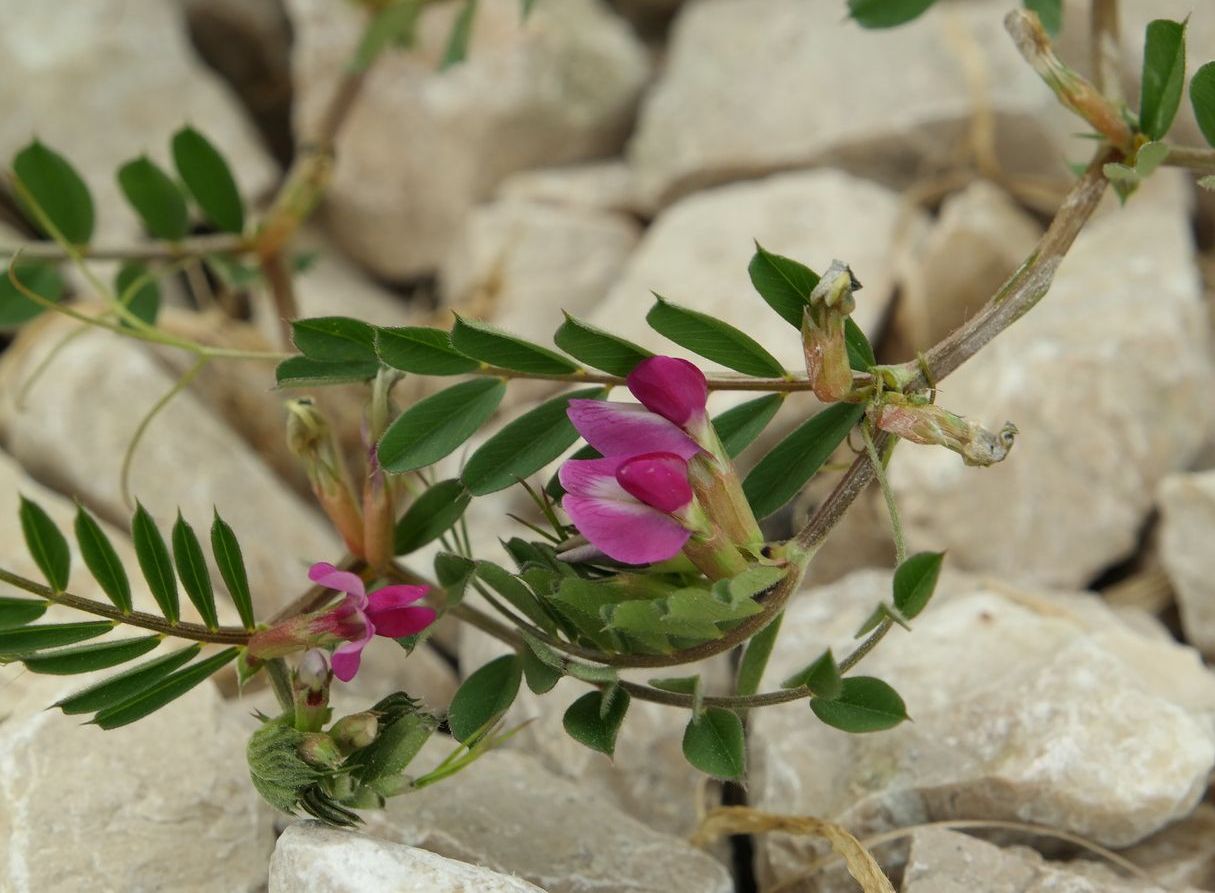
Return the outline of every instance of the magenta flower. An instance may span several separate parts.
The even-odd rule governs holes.
[[[346,593],[346,598],[334,609],[321,616],[328,620],[329,631],[345,641],[333,652],[332,667],[334,675],[344,682],[350,681],[358,673],[362,650],[374,635],[395,638],[419,633],[436,620],[436,613],[432,608],[412,605],[427,594],[427,586],[389,585],[367,594],[362,580],[355,574],[337,569],[331,563],[315,563],[309,570],[309,578],[324,587]]]
[[[567,460],[559,470],[559,478],[566,491],[562,505],[580,532],[594,545],[611,558],[630,564],[644,564],[666,560],[679,553],[692,534],[686,525],[686,514],[693,501],[693,493],[687,477],[687,464],[680,455],[669,452],[654,452],[633,456],[617,456],[588,460]]]

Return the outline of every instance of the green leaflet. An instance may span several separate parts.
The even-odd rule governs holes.
[[[191,127],[184,127],[172,137],[171,150],[176,170],[191,196],[210,221],[223,231],[239,235],[244,229],[244,204],[232,172],[223,156],[207,138]]]
[[[428,466],[450,454],[470,437],[493,414],[505,392],[505,382],[495,378],[481,378],[454,385],[415,404],[395,419],[379,441],[378,460],[387,471],[401,473]]]
[[[515,655],[506,655],[488,663],[469,676],[456,692],[448,711],[448,724],[453,736],[463,743],[468,744],[487,732],[512,704],[518,692],[522,674],[521,660]]]
[[[35,139],[14,157],[12,167],[17,179],[60,235],[71,244],[80,245],[88,243],[94,231],[94,206],[90,192],[84,181],[66,158]],[[38,215],[26,206],[25,198],[18,193],[18,199],[38,228],[50,236]]]
[[[838,696],[833,699],[815,697],[810,700],[811,709],[823,723],[850,733],[861,733],[885,730],[894,727],[908,718],[904,702],[894,689],[881,680],[871,677],[860,676],[844,678]]]
[[[158,239],[177,241],[185,237],[189,229],[188,209],[185,198],[177,184],[171,177],[145,155],[128,162],[120,167],[117,173],[117,180],[124,195],[136,212],[150,235]]]
[[[502,490],[528,477],[559,457],[579,438],[567,415],[568,402],[575,399],[593,399],[604,395],[604,388],[597,387],[572,392],[544,402],[504,427],[475,451],[464,468],[461,478],[470,492],[478,496]]]

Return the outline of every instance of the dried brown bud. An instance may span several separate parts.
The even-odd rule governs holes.
[[[802,335],[807,375],[816,396],[824,402],[836,402],[844,398],[852,389],[852,372],[848,358],[845,334],[845,320],[855,308],[853,292],[861,287],[846,264],[836,259],[822,276],[809,298],[809,303],[803,315]]]
[[[1006,422],[999,432],[992,432],[973,421],[932,404],[886,403],[871,408],[868,413],[871,420],[879,429],[919,444],[943,446],[960,454],[967,465],[989,466],[1001,461],[1006,457],[1013,444],[1017,429],[1011,422]]]

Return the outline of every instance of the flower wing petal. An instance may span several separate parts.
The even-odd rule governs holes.
[[[677,555],[691,534],[671,518],[633,499],[617,500],[567,494],[562,501],[563,507],[579,531],[593,544],[613,559],[630,564],[645,564],[667,560]]]
[[[686,460],[700,452],[701,448],[675,424],[639,405],[595,400],[570,400],[567,412],[573,425],[587,442],[605,456],[626,456],[652,452],[672,452]]]

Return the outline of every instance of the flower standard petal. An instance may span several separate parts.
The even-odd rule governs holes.
[[[655,356],[640,361],[627,378],[628,388],[644,407],[683,428],[691,427],[703,419],[707,401],[707,385],[705,377],[699,368],[687,360],[666,356]]]
[[[616,471],[616,480],[624,490],[642,502],[667,514],[673,514],[688,505],[693,499],[693,491],[688,479],[688,467],[686,462],[675,454],[658,452],[633,457],[621,464]]]
[[[670,517],[625,495],[625,499],[613,499],[567,493],[562,503],[564,509],[580,532],[593,544],[613,559],[630,564],[645,564],[667,560],[679,553],[691,534]]]
[[[626,456],[655,451],[670,452],[688,460],[701,451],[701,447],[675,424],[639,405],[593,400],[570,400],[567,413],[573,425],[587,442],[605,456]]]
[[[364,584],[357,574],[340,570],[330,563],[320,562],[312,565],[309,570],[308,575],[312,581],[326,588],[346,593],[355,598],[361,608],[365,604],[366,596]]]

